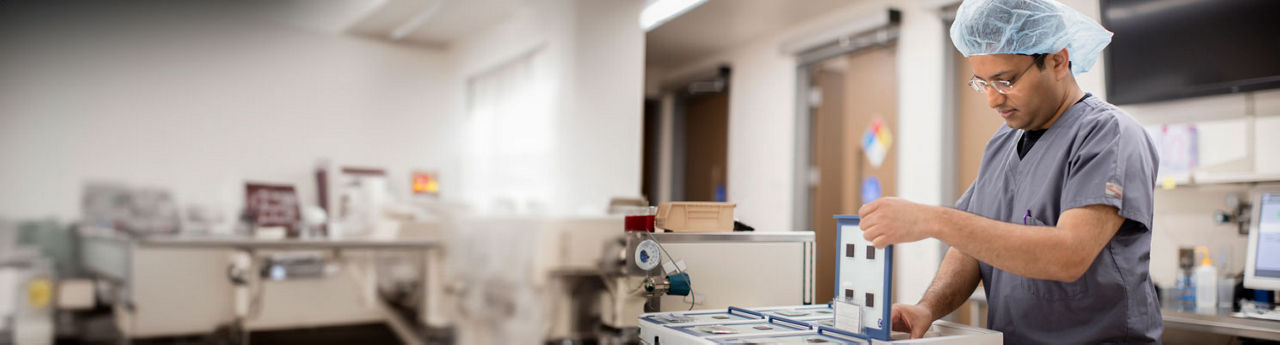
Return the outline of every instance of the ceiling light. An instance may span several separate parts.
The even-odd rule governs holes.
[[[647,32],[676,17],[706,2],[706,0],[655,0],[646,4],[640,15],[639,22],[642,29]]]

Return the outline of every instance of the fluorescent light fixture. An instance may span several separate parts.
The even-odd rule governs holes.
[[[647,32],[680,15],[706,2],[706,0],[654,0],[646,4],[640,15],[639,21],[642,29]]]

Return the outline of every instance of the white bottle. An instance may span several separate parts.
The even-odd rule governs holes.
[[[1212,263],[1207,247],[1201,246],[1195,248],[1197,252],[1203,251],[1204,255],[1200,265],[1196,267],[1193,274],[1194,278],[1196,294],[1196,307],[1198,311],[1214,312],[1217,306],[1217,292],[1218,284],[1217,269]]]

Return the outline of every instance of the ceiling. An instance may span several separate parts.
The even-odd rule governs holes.
[[[267,2],[259,7],[267,7],[260,13],[264,16],[292,24],[318,30],[351,34],[369,38],[430,47],[440,47],[468,34],[494,25],[508,18],[530,0],[276,0]]]
[[[652,68],[668,69],[683,66],[758,38],[815,18],[839,8],[853,4],[857,0],[812,0],[796,1],[774,0],[711,0],[650,31],[646,37],[646,65]]]
[[[315,29],[351,34],[369,38],[430,47],[441,47],[465,35],[490,27],[510,17],[533,0],[279,0],[266,2],[280,11],[264,11],[283,15],[286,21]],[[648,32],[646,36],[646,63],[649,67],[666,68],[680,67],[769,34],[777,32],[855,3],[859,0],[709,0],[704,3]]]
[[[348,26],[344,32],[372,38],[428,46],[439,47],[468,34],[494,25],[508,18],[528,0],[385,0]]]

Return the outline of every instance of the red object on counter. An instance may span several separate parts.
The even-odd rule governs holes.
[[[654,224],[656,215],[635,215],[631,216],[626,216],[625,221],[624,230],[628,232],[654,232]]]

